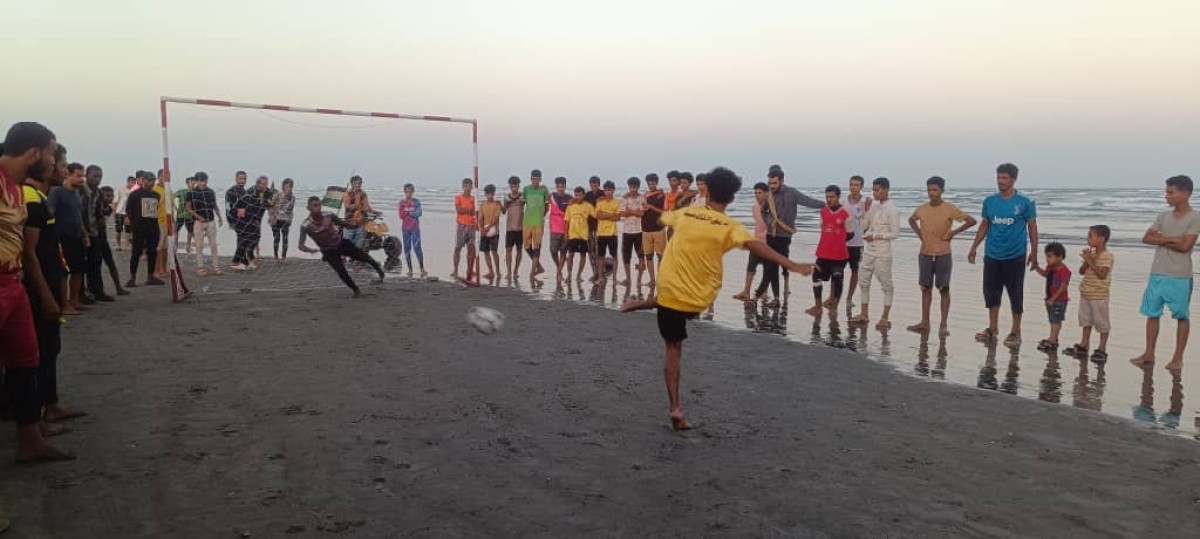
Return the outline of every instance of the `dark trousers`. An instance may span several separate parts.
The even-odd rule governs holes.
[[[777,263],[763,260],[763,278],[756,291],[756,296],[764,293],[769,285],[774,296],[778,298],[779,292],[779,285],[780,267]],[[767,245],[784,257],[788,257],[790,253],[790,247],[792,239],[790,236],[772,236],[768,235],[766,239]]]
[[[105,251],[110,249],[105,236],[102,234],[90,238],[90,246],[87,251],[86,255],[85,270],[87,290],[97,297],[105,296],[102,272],[105,260]],[[111,257],[111,252],[106,256]]]
[[[159,240],[159,233],[157,227],[151,231],[140,231],[135,228],[131,233],[132,237],[132,252],[130,260],[130,280],[136,280],[139,261],[142,255],[145,254],[147,261],[148,269],[147,278],[152,277],[155,266],[157,251],[157,247]]]
[[[42,401],[38,397],[37,387],[38,367],[30,368],[5,368],[4,373],[4,387],[11,404],[13,415],[18,426],[24,426],[38,423],[41,418]]]
[[[288,238],[291,222],[289,221],[278,220],[271,226],[273,237],[273,245],[275,257],[287,257]]]
[[[41,316],[42,304],[35,294],[29,294],[31,309],[35,316],[35,332],[38,344],[39,354],[39,365],[36,370],[37,382],[37,394],[40,404],[47,405],[56,404],[59,400],[57,389],[57,359],[61,349],[61,323],[57,320],[46,320]],[[62,298],[57,287],[52,287],[52,294],[61,306]]]
[[[371,256],[348,240],[343,239],[336,249],[322,250],[322,259],[333,267],[339,278],[354,291],[359,291],[358,287],[349,274],[342,259],[344,256],[356,261],[368,264],[383,278],[383,269]]]

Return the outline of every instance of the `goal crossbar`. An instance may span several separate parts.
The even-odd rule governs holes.
[[[169,180],[170,176],[170,166],[167,104],[172,103],[220,107],[344,116],[367,117],[401,120],[469,124],[471,128],[473,183],[478,201],[480,186],[478,152],[478,120],[473,118],[433,115],[423,115],[362,111],[338,108],[303,107],[286,105],[251,103],[224,100],[160,96],[160,110],[164,175],[167,180],[167,194],[171,193]],[[174,301],[181,301],[191,294],[182,277],[176,255],[173,240],[168,240],[171,251],[168,257],[168,264],[171,277],[171,293]],[[168,237],[175,236],[175,208],[173,203],[168,203],[169,222],[167,229]],[[478,284],[480,271],[479,257],[476,257],[475,266],[468,271],[467,281]]]

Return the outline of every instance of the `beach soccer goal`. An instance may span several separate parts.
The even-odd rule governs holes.
[[[227,225],[218,231],[218,268],[224,268],[221,276],[205,267],[191,254],[193,234],[183,227],[179,214],[187,173],[172,173],[169,143],[168,104],[209,111],[254,111],[282,123],[327,130],[369,129],[400,122],[417,122],[423,125],[442,124],[467,124],[471,129],[470,172],[477,194],[480,188],[478,157],[478,121],[473,118],[360,111],[340,108],[317,108],[163,96],[159,103],[162,135],[163,169],[168,181],[168,210],[166,267],[171,281],[170,291],[175,302],[196,294],[243,293],[257,291],[299,290],[343,286],[334,273],[316,256],[299,253],[295,246],[306,214],[305,203],[309,196],[320,196],[326,209],[341,215],[342,201],[352,169],[342,177],[304,178],[305,187],[292,191],[295,203],[292,225],[285,234],[291,243],[286,263],[274,263],[275,231],[269,209],[271,196],[282,191],[282,176],[272,176],[266,193],[255,189],[245,203],[233,208],[226,206],[227,184],[209,180],[209,187],[216,192],[216,208]],[[363,224],[363,247],[390,269],[399,268],[400,232],[398,225],[389,230],[383,215],[367,215]],[[367,125],[329,125],[307,124],[276,115],[279,113],[298,113],[302,115],[319,115],[331,122],[368,121]],[[479,265],[477,261],[467,272],[467,284],[478,284]],[[375,276],[369,267],[354,272],[354,279],[366,280]],[[189,163],[209,170],[204,156],[190,156]],[[255,184],[259,172],[250,172],[246,182],[247,189]],[[241,264],[251,252],[257,264]],[[227,127],[231,137],[237,135],[239,126]],[[337,158],[336,151],[321,156],[331,160]],[[217,153],[236,153],[228,147]],[[230,255],[237,256],[239,260],[231,264]],[[229,159],[224,154],[211,157]],[[246,167],[259,166],[250,162]],[[181,264],[180,249],[184,251]]]

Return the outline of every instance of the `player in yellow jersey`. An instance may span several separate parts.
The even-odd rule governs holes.
[[[744,249],[763,259],[780,265],[803,275],[811,274],[812,266],[791,261],[757,239],[740,222],[726,214],[725,210],[741,187],[742,179],[729,169],[718,167],[706,175],[709,197],[706,205],[684,208],[661,215],[662,224],[673,228],[674,236],[667,246],[660,268],[657,297],[626,302],[621,308],[622,312],[656,308],[659,331],[665,342],[664,374],[670,406],[669,416],[672,426],[677,430],[691,429],[680,404],[679,383],[683,341],[687,338],[687,320],[695,318],[713,303],[722,285],[723,273],[723,254],[736,247]]]

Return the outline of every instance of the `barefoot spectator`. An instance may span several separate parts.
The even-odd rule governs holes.
[[[1145,351],[1131,361],[1135,364],[1149,365],[1154,363],[1161,318],[1166,307],[1176,321],[1176,339],[1172,358],[1165,368],[1180,371],[1190,332],[1190,304],[1194,278],[1192,252],[1200,232],[1200,215],[1195,212],[1190,203],[1190,198],[1193,192],[1193,182],[1187,175],[1170,177],[1166,182],[1165,198],[1171,209],[1160,213],[1153,224],[1143,236],[1143,243],[1156,247],[1149,279],[1140,307],[1141,314],[1147,317]]]
[[[864,220],[864,239],[865,245],[861,266],[862,278],[860,282],[860,312],[852,321],[863,326],[869,322],[870,288],[873,279],[878,281],[883,294],[883,308],[881,317],[876,326],[882,332],[890,327],[889,318],[894,294],[892,242],[900,236],[900,220],[898,211],[890,199],[890,180],[881,176],[873,181],[873,192],[874,201]]]
[[[819,316],[825,308],[830,309],[832,318],[836,318],[836,311],[844,288],[844,271],[849,258],[847,242],[853,236],[848,227],[850,217],[849,213],[841,204],[841,188],[831,184],[825,188],[826,207],[821,210],[820,234],[816,251],[816,262],[811,276],[814,299],[814,305],[805,312],[813,316]],[[831,290],[828,299],[823,297],[823,282],[831,282]]]
[[[1023,287],[1027,265],[1031,268],[1037,264],[1038,237],[1036,204],[1015,189],[1019,170],[1015,165],[1006,163],[997,167],[996,173],[998,192],[986,198],[983,205],[981,222],[968,256],[969,263],[975,264],[978,247],[986,238],[983,278],[983,291],[989,318],[989,326],[975,336],[980,342],[995,342],[998,335],[998,320],[1002,293],[1007,292],[1012,314],[1012,327],[1004,342],[1008,347],[1019,345],[1021,341],[1021,322],[1023,311]]]
[[[930,328],[930,311],[934,288],[938,290],[940,297],[940,315],[939,335],[948,336],[948,320],[950,305],[950,285],[953,260],[951,250],[951,241],[956,236],[976,225],[977,221],[950,202],[943,200],[945,180],[935,175],[927,180],[927,193],[929,201],[916,209],[907,221],[921,243],[918,258],[918,280],[922,293],[921,321],[907,329],[916,332],[927,332]],[[961,226],[954,228],[955,222],[964,222]]]
[[[638,272],[637,287],[641,288],[644,270],[643,259],[642,219],[644,212],[643,207],[645,203],[644,197],[639,193],[641,181],[636,177],[630,177],[627,181],[628,190],[620,200],[619,211],[622,229],[621,246],[624,275],[624,279],[620,284],[628,287],[631,283],[631,264],[636,264]],[[636,252],[636,262],[634,257]]]
[[[39,374],[40,356],[38,328],[58,324],[60,315],[58,301],[44,277],[39,260],[49,254],[47,247],[57,248],[38,234],[49,226],[50,217],[45,206],[45,194],[55,173],[55,157],[58,147],[53,133],[43,126],[32,121],[13,124],[0,147],[0,299],[0,342],[0,364],[5,370],[5,391],[10,399],[17,426],[17,462],[74,459],[72,455],[50,446],[44,439],[42,414],[43,400],[39,394]],[[31,226],[25,194],[33,190],[31,203],[39,206]],[[55,252],[53,265],[61,268]],[[47,239],[55,241],[51,232]],[[22,187],[22,180],[30,182]]]
[[[79,314],[85,309],[82,296],[84,277],[86,270],[86,254],[89,244],[83,221],[84,209],[80,186],[84,183],[84,166],[79,163],[69,163],[67,167],[67,175],[61,185],[52,187],[48,193],[47,207],[56,220],[56,225],[62,256],[66,262],[69,273],[68,295],[63,298],[62,308],[65,315]]]
[[[866,212],[870,209],[872,202],[871,198],[862,194],[865,181],[862,176],[855,175],[851,177],[848,183],[849,192],[842,204],[850,214],[848,230],[855,235],[847,242],[849,256],[848,267],[850,271],[849,286],[847,292],[846,305],[848,314],[852,308],[854,295],[859,285],[859,269],[862,257],[864,243],[864,220]]]
[[[475,199],[472,193],[473,181],[469,178],[464,178],[461,184],[463,193],[455,196],[454,201],[456,212],[456,235],[453,256],[453,276],[457,278],[460,274],[459,267],[461,252],[465,247],[467,251],[467,276],[476,275],[475,270],[475,241],[477,226]]]
[[[564,278],[562,271],[565,259],[568,255],[568,243],[566,235],[567,226],[565,219],[565,213],[572,200],[571,194],[566,191],[567,178],[560,176],[554,179],[555,189],[550,196],[550,248],[552,257],[556,265],[556,282],[563,282]]]
[[[485,199],[480,205],[479,211],[480,221],[480,244],[479,251],[487,266],[487,272],[482,279],[491,280],[498,274],[499,268],[498,246],[500,237],[500,219],[502,211],[500,201],[495,199],[496,187],[489,183],[484,189]]]
[[[523,246],[531,261],[530,278],[532,279],[546,271],[541,261],[541,248],[544,236],[545,221],[549,210],[549,189],[541,183],[542,177],[542,172],[535,168],[530,175],[530,184],[522,190],[522,197],[525,201],[525,209],[522,226]]]
[[[654,172],[645,176],[647,192],[643,198],[642,231],[642,252],[644,256],[644,264],[649,276],[648,286],[655,287],[657,269],[666,248],[666,235],[660,219],[665,210],[666,204],[666,198],[664,192],[660,189],[658,176]]]
[[[512,175],[508,180],[509,192],[505,195],[502,205],[502,210],[505,216],[505,266],[506,278],[511,281],[515,275],[518,275],[523,255],[522,250],[525,200],[522,195],[520,187],[520,178]]]
[[[754,236],[757,241],[766,242],[767,226],[762,214],[762,206],[766,198],[769,187],[766,182],[759,182],[754,185],[754,193],[755,199],[753,203],[751,212],[754,222]],[[752,253],[748,253],[748,259],[743,290],[733,296],[735,300],[747,301],[751,299],[751,289],[757,268],[763,265],[764,261]]]

